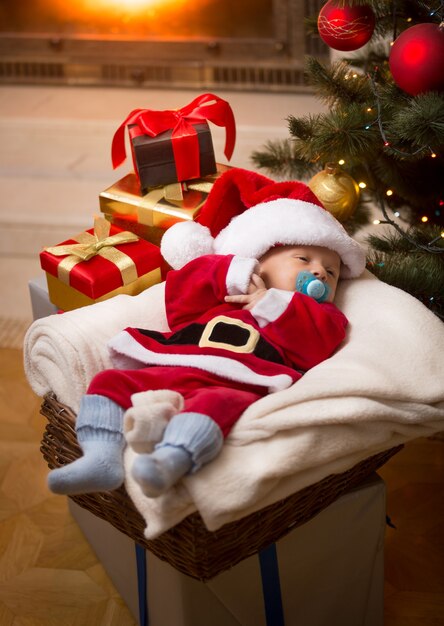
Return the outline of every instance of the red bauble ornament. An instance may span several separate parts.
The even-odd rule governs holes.
[[[395,83],[403,90],[413,96],[429,91],[444,91],[444,27],[434,23],[425,23],[413,26],[404,31],[395,41],[391,49],[389,60],[390,69]]]
[[[341,51],[350,51],[358,49],[368,42],[373,33],[375,25],[375,16],[370,6],[366,5],[347,6],[341,7],[333,0],[329,0],[323,7],[320,12],[318,18],[318,28],[319,34],[323,41],[332,48]]]

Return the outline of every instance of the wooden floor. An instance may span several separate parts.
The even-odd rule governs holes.
[[[69,516],[65,498],[52,495],[46,487],[47,468],[39,452],[39,442],[44,426],[44,418],[38,414],[40,401],[28,387],[22,369],[22,352],[16,349],[0,349],[0,599],[0,626],[133,626],[135,622],[76,525]],[[397,529],[386,527],[386,577],[385,626],[444,626],[444,441],[437,439],[422,439],[409,444],[380,471],[388,490],[387,512]],[[333,621],[327,626],[338,626]]]

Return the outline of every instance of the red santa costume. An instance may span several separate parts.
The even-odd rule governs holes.
[[[130,407],[132,394],[148,390],[171,389],[183,395],[185,412],[196,412],[210,416],[226,435],[247,406],[265,394],[286,388],[299,379],[304,372],[332,355],[345,337],[346,317],[330,302],[319,303],[305,294],[272,289],[250,310],[244,310],[240,304],[227,304],[224,296],[246,293],[259,258],[275,245],[313,245],[326,247],[337,252],[342,260],[341,276],[348,277],[360,275],[365,265],[362,250],[302,183],[275,183],[259,175],[234,169],[223,175],[217,182],[198,222],[187,222],[175,225],[166,234],[162,242],[162,254],[175,269],[167,274],[165,292],[166,314],[171,333],[161,333],[143,329],[127,328],[109,343],[116,369],[99,373],[91,383],[88,393],[107,397],[125,409]]]

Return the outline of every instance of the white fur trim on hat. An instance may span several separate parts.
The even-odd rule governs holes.
[[[365,268],[365,254],[360,245],[351,238],[340,223],[326,210],[309,202],[288,198],[281,198],[258,204],[233,218],[214,240],[214,253],[219,254],[232,254],[259,259],[271,248],[278,243],[285,245],[309,245],[326,247],[337,252],[342,259],[341,278],[351,278],[359,276]]]
[[[169,265],[174,269],[179,269],[195,258],[209,254],[214,254],[214,240],[208,228],[193,221],[185,221],[176,224],[169,228],[162,237],[161,246],[161,251],[162,255]]]

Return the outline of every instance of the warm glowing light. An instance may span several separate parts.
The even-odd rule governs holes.
[[[345,160],[344,159],[340,159],[338,162],[339,165],[343,165],[345,164]]]
[[[358,185],[361,189],[365,189],[366,187],[366,183],[364,182],[359,182]]]
[[[373,224],[376,225],[380,224],[381,222],[380,220],[376,219],[374,221],[373,219]]]
[[[411,17],[408,17],[406,21],[409,23],[413,20],[412,19]]]
[[[372,107],[369,107],[365,110],[368,112],[372,112]]]
[[[171,8],[173,5],[177,8],[183,8],[186,4],[186,0],[85,0],[85,3],[90,5],[89,10],[92,11],[115,11],[117,10],[131,15],[138,14],[144,14],[148,11],[161,7],[166,8]]]
[[[393,190],[389,189],[386,191],[386,195],[388,196],[392,196],[393,194]]]
[[[137,9],[142,7],[148,8],[151,6],[162,4],[161,0],[101,0],[101,4],[109,6],[118,6],[123,9]]]
[[[388,141],[385,141],[384,144],[385,147],[388,147],[390,145]]]
[[[444,231],[441,232],[441,237],[444,238]]]
[[[428,218],[427,216],[423,216],[421,219],[422,222],[424,223],[428,222]]]
[[[144,2],[144,0],[120,0],[118,4],[130,7],[135,7],[139,6],[143,4],[147,5],[155,3],[156,0],[148,1],[149,2]]]
[[[436,156],[436,153],[432,152],[431,154],[431,158],[436,158],[437,154]]]
[[[400,215],[399,211],[395,211],[397,212],[394,212],[394,216],[397,217],[401,216]]]

